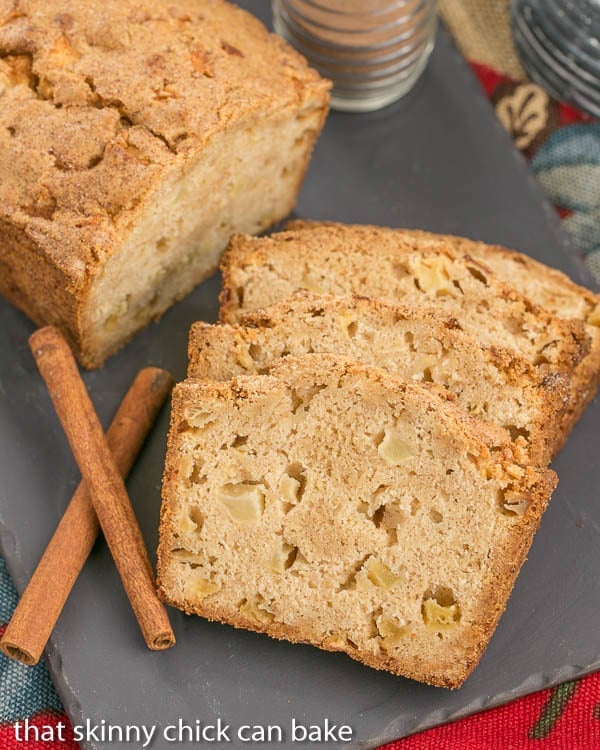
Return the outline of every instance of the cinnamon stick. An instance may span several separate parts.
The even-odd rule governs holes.
[[[33,665],[38,662],[78,575],[90,553],[99,531],[99,525],[86,484],[82,480],[73,496],[22,596],[0,641],[0,647],[5,654],[28,665]],[[107,440],[119,471],[123,477],[127,476],[148,433],[173,385],[173,379],[169,373],[158,368],[148,367],[139,372],[123,400],[107,432]]]
[[[174,645],[175,639],[166,611],[156,593],[150,560],[122,478],[113,458],[105,436],[70,349],[56,328],[48,326],[35,332],[30,338],[29,343],[40,372],[45,382],[79,468],[88,488],[96,514],[146,643],[153,650],[165,649]]]

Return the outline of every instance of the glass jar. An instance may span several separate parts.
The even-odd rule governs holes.
[[[512,0],[511,18],[514,43],[521,61],[529,76],[557,99],[569,102],[595,116],[600,116],[600,0]]]
[[[436,26],[436,0],[272,0],[274,29],[301,52],[320,73],[333,81],[332,108],[346,111],[368,111],[378,109],[398,99],[411,89],[424,69],[433,48]]]

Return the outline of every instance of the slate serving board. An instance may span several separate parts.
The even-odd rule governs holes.
[[[66,606],[46,653],[54,680],[73,723],[139,724],[166,726],[178,720],[212,722],[219,716],[234,729],[243,724],[280,725],[286,733],[283,743],[270,744],[219,743],[223,747],[314,747],[318,744],[293,743],[289,732],[292,718],[307,725],[350,724],[354,739],[341,747],[368,748],[600,668],[600,503],[600,459],[597,442],[600,409],[597,401],[587,411],[555,464],[561,480],[496,634],[479,667],[461,690],[435,689],[363,667],[344,656],[279,642],[170,611],[179,644],[169,652],[151,653],[144,646],[104,542],[98,543]],[[430,65],[417,87],[405,100],[368,116],[332,113],[316,151],[296,209],[298,216],[415,227],[460,234],[517,247],[569,273],[577,282],[592,284],[526,166],[502,130],[476,81],[442,28]],[[26,343],[33,326],[6,302],[0,300],[0,545],[18,590],[22,590],[77,483],[77,471]],[[105,426],[138,368],[149,363],[169,368],[178,378],[184,377],[187,330],[192,320],[216,318],[219,279],[210,279],[99,370],[84,376]],[[168,417],[165,409],[129,480],[130,493],[150,550],[156,547],[161,477]],[[130,748],[133,744],[89,741],[86,748]],[[244,2],[268,21],[268,4]],[[160,738],[151,745],[153,749],[173,746]]]

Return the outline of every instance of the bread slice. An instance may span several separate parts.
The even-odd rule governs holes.
[[[188,351],[188,377],[223,380],[242,374],[265,371],[277,358],[315,352],[340,354],[367,364],[381,367],[402,378],[435,383],[447,389],[455,398],[457,403],[470,413],[505,428],[522,447],[533,464],[547,464],[553,455],[554,426],[561,417],[567,401],[567,387],[560,375],[548,375],[541,381],[535,368],[508,350],[484,348],[460,327],[456,320],[431,309],[402,307],[384,301],[361,297],[337,297],[300,292],[283,302],[240,317],[240,325],[195,323],[191,328]]]
[[[446,247],[421,248],[403,239],[402,232],[377,227],[316,223],[308,229],[292,229],[263,238],[234,236],[222,261],[223,287],[221,298],[221,320],[234,323],[244,312],[280,301],[299,289],[338,295],[355,294],[377,297],[412,306],[433,306],[456,318],[463,328],[485,346],[509,349],[535,367],[542,378],[549,373],[560,373],[572,377],[576,367],[588,353],[590,343],[582,321],[561,319],[531,302],[516,290],[499,281],[487,267]],[[569,410],[578,408],[579,390],[571,388]],[[563,422],[557,425],[557,444],[561,443],[569,426]]]
[[[583,359],[576,369],[573,386],[578,395],[578,399],[572,399],[572,406],[566,416],[570,429],[580,417],[582,412],[594,396],[600,382],[600,295],[575,283],[563,273],[520,253],[498,246],[494,246],[460,237],[440,236],[410,229],[406,234],[419,243],[435,244],[442,241],[463,254],[467,254],[485,264],[502,280],[510,284],[534,302],[560,317],[584,321],[591,343],[589,354]]]
[[[62,329],[83,365],[94,368],[151,320],[156,318],[217,268],[219,257],[233,231],[258,232],[285,216],[293,206],[312,148],[327,114],[329,84],[307,66],[306,61],[250,14],[222,0],[156,0],[146,5],[130,0],[102,4],[101,14],[96,3],[30,0],[22,12],[12,3],[0,3],[0,292],[38,323],[53,323]]]
[[[571,370],[588,351],[589,342],[581,322],[558,319],[497,279],[488,269],[445,248],[416,248],[403,241],[402,234],[390,229],[367,226],[314,223],[309,231],[292,229],[266,237],[234,236],[222,260],[223,288],[221,296],[221,321],[234,322],[245,312],[280,301],[299,289],[338,295],[361,294],[410,305],[435,306],[452,315],[484,345],[505,347],[513,350],[533,365],[550,365],[565,372]]]
[[[267,375],[241,376],[227,382],[188,380],[175,388],[164,480],[158,558],[159,589],[165,601],[188,612],[294,642],[306,642],[327,650],[342,651],[363,663],[435,685],[458,687],[476,665],[497,624],[555,482],[554,472],[516,463],[504,431],[479,423],[427,385],[398,379],[384,371],[328,355],[314,354],[280,360]]]
[[[584,322],[587,334],[590,338],[590,350],[576,368],[573,379],[573,396],[564,419],[564,432],[566,436],[596,392],[600,381],[600,295],[575,283],[565,274],[526,255],[503,247],[461,237],[435,234],[419,230],[398,229],[393,231],[402,236],[402,240],[413,247],[434,249],[447,246],[461,255],[470,257],[486,265],[502,281],[510,285],[537,305],[544,308],[557,317]],[[287,223],[285,227],[298,231],[305,230],[311,232],[318,222],[298,220]]]

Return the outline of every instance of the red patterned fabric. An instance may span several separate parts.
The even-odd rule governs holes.
[[[24,719],[17,728],[12,724],[0,725],[0,750],[15,750],[19,748],[29,750],[80,750],[79,745],[73,740],[71,726],[67,717],[63,714],[43,712],[27,719],[28,725],[24,726]]]
[[[501,73],[486,65],[471,61],[471,66],[489,98],[493,98],[500,84],[515,85],[514,79]],[[560,125],[567,125],[579,123],[591,122],[593,118],[586,114],[567,104],[559,102],[554,102],[560,114]]]
[[[439,727],[387,745],[381,750],[600,750],[600,673],[596,673],[577,682],[565,683],[555,688],[538,692],[501,707],[477,714],[461,721]]]

